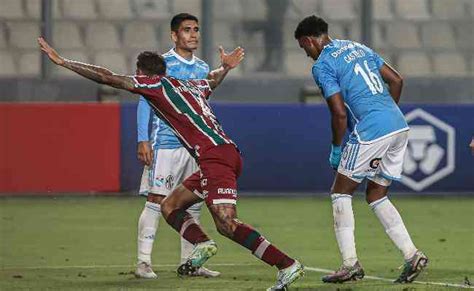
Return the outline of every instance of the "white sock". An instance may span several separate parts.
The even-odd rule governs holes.
[[[411,239],[409,234],[405,226],[399,213],[389,199],[386,196],[369,204],[382,224],[386,232],[390,238],[402,253],[405,259],[406,260],[410,259],[416,252],[417,250]]]
[[[181,238],[181,264],[185,262],[192,252],[194,248],[194,245],[186,240],[182,237]],[[200,202],[193,205],[188,208],[187,211],[193,217],[197,224],[200,224],[200,220],[201,210],[203,203],[204,202]]]
[[[151,255],[156,232],[159,224],[159,219],[161,215],[161,209],[159,204],[153,203],[147,201],[143,210],[140,216],[138,224],[138,238],[137,242],[138,246],[138,262],[144,262],[151,265]]]
[[[331,195],[333,211],[335,234],[343,261],[343,265],[348,266],[353,266],[357,261],[354,233],[355,225],[352,207],[352,196],[347,194],[341,194],[335,193]]]

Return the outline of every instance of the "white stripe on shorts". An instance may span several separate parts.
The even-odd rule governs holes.
[[[214,199],[213,202],[213,204],[236,204],[236,200],[232,199]]]

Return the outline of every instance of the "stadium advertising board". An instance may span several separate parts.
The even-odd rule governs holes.
[[[290,104],[281,105],[269,104],[232,104],[214,103],[213,107],[226,132],[237,143],[244,157],[244,170],[240,180],[241,190],[248,192],[256,191],[271,192],[327,192],[332,183],[334,172],[328,165],[331,135],[328,109],[323,105],[312,105]],[[417,105],[402,105],[402,110],[405,114],[411,128],[409,143],[404,165],[404,173],[401,182],[395,182],[392,187],[393,191],[411,193],[426,193],[467,192],[474,193],[474,158],[468,146],[474,132],[473,105]],[[135,114],[135,105],[129,104],[122,107],[122,190],[133,190],[137,188],[141,172],[140,166],[136,159],[135,147],[136,133],[134,128]]]

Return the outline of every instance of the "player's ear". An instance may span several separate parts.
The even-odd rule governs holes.
[[[171,31],[170,36],[171,34],[171,38],[174,43],[176,43],[178,40],[177,32],[173,31]]]
[[[311,38],[308,36],[303,36],[301,39],[301,44],[302,42],[303,46],[307,46],[305,47],[312,45]]]

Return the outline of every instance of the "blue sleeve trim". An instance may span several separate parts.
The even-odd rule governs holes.
[[[145,141],[149,141],[149,126],[151,110],[151,107],[143,96],[140,96],[139,102],[137,108],[137,141],[140,142]]]

